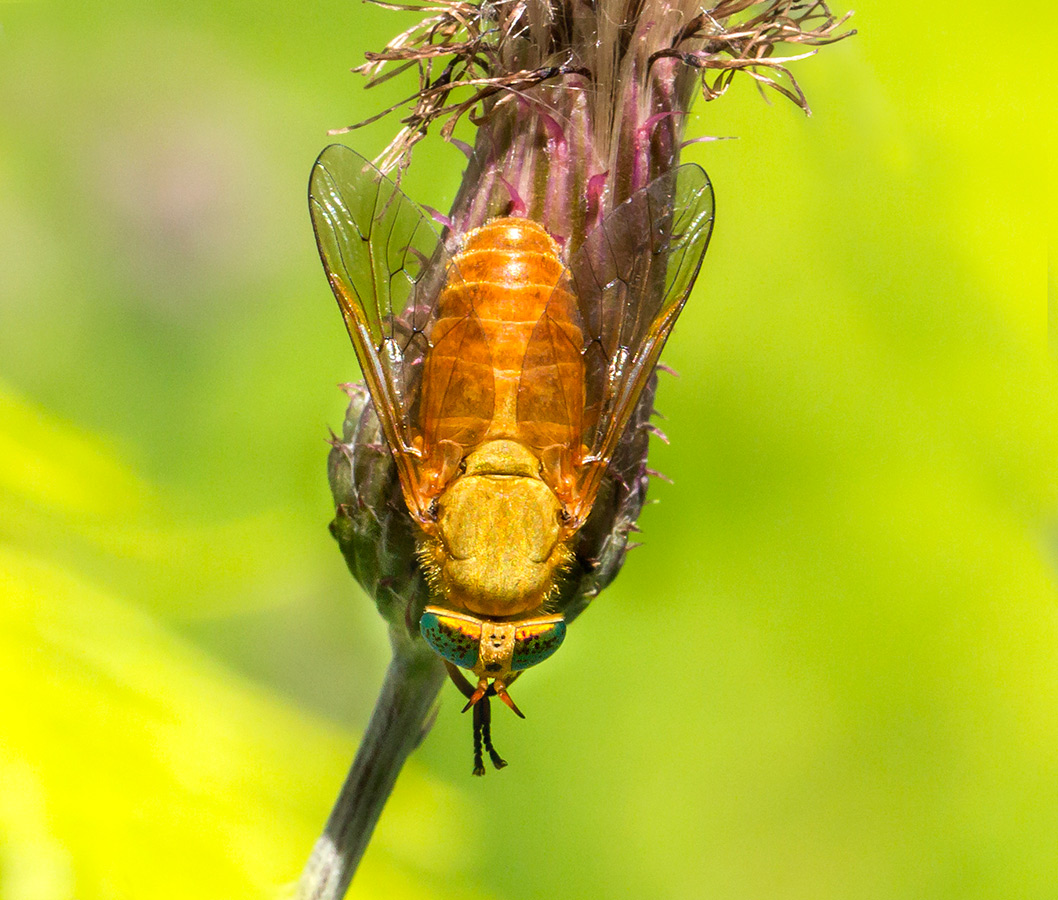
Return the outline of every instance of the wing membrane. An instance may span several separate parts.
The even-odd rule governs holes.
[[[446,251],[421,210],[368,161],[345,146],[334,144],[322,151],[312,170],[309,189],[309,206],[321,259],[340,307],[385,436],[394,455],[409,508],[422,519],[428,504],[421,483],[422,434],[417,419],[422,364],[428,347],[427,331],[434,317],[436,299],[450,265]]]
[[[589,511],[602,476],[693,285],[711,236],[714,214],[714,197],[709,179],[699,166],[690,163],[663,175],[618,207],[589,235],[570,263],[570,274],[584,332],[585,396],[582,472],[574,518],[582,521]]]
[[[438,451],[459,461],[463,449],[474,446],[484,438],[492,419],[495,399],[493,365],[488,340],[477,315],[469,308],[462,317],[447,321],[440,319],[433,330],[431,353],[431,376],[424,385],[422,398],[425,445],[431,452]],[[445,442],[459,447],[458,452],[444,448]]]
[[[539,453],[551,447],[574,451],[579,447],[583,425],[584,385],[584,366],[582,356],[583,331],[568,277],[564,274],[531,332],[521,363],[517,401],[517,418],[521,437]]]

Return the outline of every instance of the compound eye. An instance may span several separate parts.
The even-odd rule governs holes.
[[[482,625],[480,621],[471,617],[453,614],[435,607],[427,607],[420,620],[420,633],[433,650],[443,658],[463,668],[472,669],[477,665]]]
[[[543,619],[531,620],[518,624],[515,630],[514,645],[510,666],[511,671],[520,671],[536,665],[553,655],[562,643],[566,632],[566,624],[561,617],[556,616]]]

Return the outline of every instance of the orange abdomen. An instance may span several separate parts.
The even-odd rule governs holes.
[[[539,451],[554,444],[569,447],[574,439],[579,442],[584,402],[584,385],[581,332],[576,323],[576,301],[567,286],[557,244],[537,222],[522,218],[497,218],[468,234],[439,299],[438,314],[429,335],[431,347],[424,363],[421,420],[428,451],[440,441],[452,441],[467,450],[487,440],[510,437]]]

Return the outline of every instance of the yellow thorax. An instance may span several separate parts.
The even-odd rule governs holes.
[[[426,539],[420,555],[434,591],[452,609],[463,609],[481,615],[504,618],[542,609],[556,588],[557,578],[572,559],[572,552],[560,539],[560,501],[540,476],[540,460],[518,441],[500,439],[487,442],[465,457],[465,471],[452,481],[439,499],[436,537]]]

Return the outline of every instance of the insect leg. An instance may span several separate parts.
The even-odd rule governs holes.
[[[473,707],[474,776],[482,776],[486,773],[483,761],[483,745],[489,754],[497,768],[502,767],[496,763],[498,755],[492,745],[489,726],[490,716],[488,696],[484,696]],[[455,664],[445,659],[444,664],[451,680],[465,697],[472,698],[476,690]],[[501,758],[500,763],[506,764]]]
[[[463,695],[469,699],[474,694],[474,687],[455,664],[447,660],[443,660],[446,669],[451,681]]]
[[[475,705],[473,715],[473,728],[474,762],[473,774],[480,777],[486,773],[483,761],[482,745],[486,727],[482,722],[482,711],[488,709],[488,699]],[[488,738],[484,739],[491,752],[491,743]]]
[[[509,764],[501,757],[494,747],[491,738],[491,711],[488,698],[493,692],[491,685],[489,693],[475,708],[482,706],[481,719],[481,733],[485,750],[489,755],[493,765],[498,770],[505,767]]]

